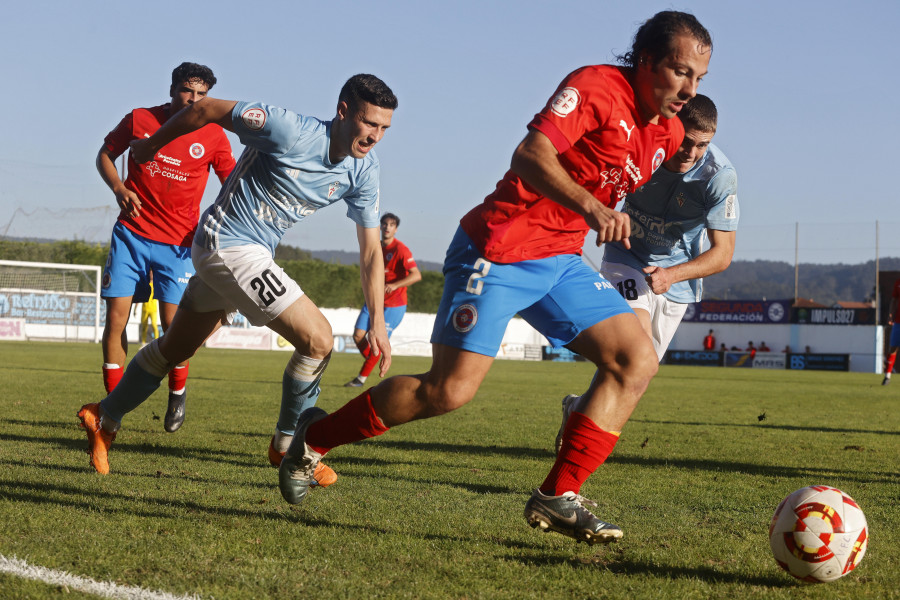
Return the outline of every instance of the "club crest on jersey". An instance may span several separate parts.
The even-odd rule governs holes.
[[[205,153],[205,149],[203,145],[199,143],[195,143],[190,146],[189,150],[190,154],[193,158],[198,159],[202,157]]]
[[[652,173],[655,172],[664,161],[666,156],[664,148],[658,148],[653,158],[651,170]]]
[[[477,310],[473,304],[465,304],[458,307],[452,314],[451,319],[454,329],[461,333],[465,333],[471,330],[477,322],[478,317]]]
[[[576,108],[580,100],[580,94],[576,88],[570,87],[565,87],[559,92],[553,100],[550,107],[552,112],[558,116],[565,117]]]
[[[329,186],[328,193],[328,198],[331,198],[334,193],[338,190],[340,186],[340,182],[334,182]]]
[[[243,112],[241,116],[243,123],[248,129],[256,131],[262,129],[266,121],[266,115],[265,111],[259,108],[250,108]]]
[[[679,206],[679,207],[683,208],[686,201],[685,197],[683,193],[679,193],[676,198],[676,201]]]
[[[389,252],[386,256],[385,258],[389,261],[392,260],[393,256],[393,252]]]

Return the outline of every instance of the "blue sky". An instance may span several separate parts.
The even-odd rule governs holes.
[[[339,88],[348,76],[360,72],[376,73],[392,87],[400,101],[391,129],[376,149],[383,165],[382,208],[402,216],[399,236],[421,260],[440,262],[460,217],[494,188],[533,114],[540,110],[564,75],[581,65],[612,62],[614,53],[626,52],[637,25],[660,9],[692,11],[712,33],[715,45],[709,74],[700,87],[719,106],[720,120],[716,141],[737,167],[742,215],[735,258],[794,261],[796,222],[799,226],[799,262],[861,262],[875,258],[876,220],[879,224],[878,256],[900,256],[893,173],[898,136],[895,30],[900,20],[900,3],[867,1],[736,2],[721,0],[682,2],[574,0],[567,2],[465,0],[454,2],[405,1],[279,2],[154,3],[151,11],[132,1],[69,2],[36,0],[6,11],[0,25],[3,130],[0,134],[0,233],[11,235],[65,235],[106,241],[114,216],[114,199],[95,171],[94,160],[103,138],[130,108],[165,103],[171,70],[184,59],[210,65],[220,80],[211,94],[219,98],[262,101],[323,118],[332,117]],[[292,229],[284,242],[309,249],[356,250],[354,227],[337,204]],[[212,182],[203,206],[211,202],[219,186]]]

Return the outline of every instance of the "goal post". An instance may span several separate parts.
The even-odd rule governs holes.
[[[24,324],[24,337],[28,339],[100,342],[104,307],[100,297],[101,270],[99,266],[0,260],[0,322],[6,322],[1,331],[20,331],[15,325]]]

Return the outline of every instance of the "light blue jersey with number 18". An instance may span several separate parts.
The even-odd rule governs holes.
[[[737,196],[737,177],[735,169],[721,150],[711,143],[701,160],[685,173],[675,173],[667,170],[664,166],[656,170],[649,182],[627,197],[620,211],[630,215],[632,231],[630,239],[631,249],[627,249],[619,242],[605,244],[604,262],[624,264],[638,270],[648,266],[668,267],[690,261],[703,252],[707,229],[726,231],[736,231],[739,219],[739,206]],[[675,303],[690,303],[700,301],[702,293],[702,279],[674,283],[664,296]]]
[[[255,243],[267,247],[272,253],[289,227],[322,208],[343,199],[348,205],[347,217],[365,228],[379,228],[379,162],[373,150],[360,160],[349,156],[338,163],[331,163],[329,157],[332,123],[257,102],[238,102],[232,112],[233,129],[246,147],[216,200],[201,216],[195,242],[210,250]]]

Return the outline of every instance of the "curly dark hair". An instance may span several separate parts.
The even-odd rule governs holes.
[[[209,67],[195,63],[189,62],[183,62],[173,70],[170,91],[170,96],[174,96],[177,86],[184,82],[189,82],[195,80],[199,80],[206,84],[208,89],[212,89],[217,80],[213,72]]]
[[[388,212],[383,214],[380,219],[380,223],[384,223],[386,220],[391,219],[395,221],[395,225],[399,227],[400,221],[399,217],[393,213]]]
[[[397,98],[388,86],[379,78],[370,74],[357,74],[347,80],[340,92],[338,101],[347,103],[352,112],[357,109],[360,102],[365,102],[381,108],[395,110],[398,105]]]
[[[693,37],[702,45],[712,49],[712,39],[705,27],[692,14],[676,11],[661,11],[641,25],[635,34],[631,50],[622,55],[616,57],[620,64],[632,68],[642,61],[647,61],[651,64],[656,65],[672,52],[674,38],[679,35],[687,34]]]

